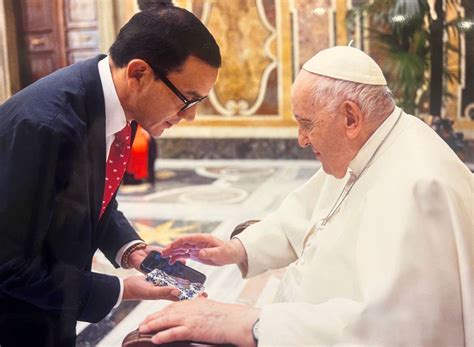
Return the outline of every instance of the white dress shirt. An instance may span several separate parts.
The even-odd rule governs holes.
[[[109,64],[109,56],[99,61],[98,68],[104,96],[105,108],[105,122],[106,150],[106,155],[105,162],[107,162],[111,146],[115,138],[115,134],[124,128],[127,123],[126,116],[119,99],[113,82],[112,75]],[[123,253],[131,246],[142,241],[140,240],[134,240],[122,246],[115,257],[115,260],[120,266]],[[119,277],[120,285],[120,292],[115,308],[121,303],[123,295],[123,281]]]

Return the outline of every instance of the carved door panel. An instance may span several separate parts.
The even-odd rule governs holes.
[[[65,62],[61,47],[62,38],[59,30],[58,1],[30,0],[21,0],[17,3],[18,7],[17,16],[19,32],[19,52],[21,71],[22,86],[25,86],[65,65]]]
[[[96,0],[64,0],[64,12],[66,32],[66,46],[67,64],[71,64],[98,54],[99,52],[99,37],[97,23]]]
[[[58,69],[98,54],[98,36],[96,0],[18,0],[17,5],[17,24],[19,31],[19,51],[22,88],[42,77]]]

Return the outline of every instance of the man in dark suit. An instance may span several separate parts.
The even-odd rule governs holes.
[[[196,105],[206,97],[215,82],[221,61],[219,49],[212,35],[196,17],[184,9],[171,7],[138,12],[121,30],[110,50],[109,56],[100,56],[73,65],[49,75],[16,94],[0,106],[0,346],[74,346],[76,321],[98,322],[123,300],[136,299],[175,299],[177,294],[173,288],[154,287],[141,276],[132,276],[121,280],[117,277],[91,272],[91,261],[96,250],[100,249],[115,267],[137,268],[150,249],[139,237],[117,207],[115,196],[123,175],[137,122],[155,138],[182,119],[190,121],[195,117]]]

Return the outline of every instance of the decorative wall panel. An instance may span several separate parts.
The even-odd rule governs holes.
[[[291,9],[293,24],[293,42],[294,58],[295,74],[299,71],[304,63],[316,53],[335,44],[334,8],[331,0],[293,0]]]
[[[474,121],[474,41],[474,3],[470,0],[463,0],[462,3],[464,15],[467,25],[470,26],[470,30],[467,30],[461,37],[462,52],[463,54],[461,61],[461,91],[460,100],[459,117],[466,121]]]
[[[225,58],[220,74],[220,79],[210,96],[210,102],[216,113],[225,116],[243,115],[241,116],[262,115],[260,109],[265,100],[268,89],[274,89],[278,83],[278,78],[270,80],[270,75],[277,69],[276,46],[276,34],[275,23],[271,23],[267,17],[267,11],[275,13],[274,3],[267,2],[271,8],[266,10],[263,1],[247,0],[225,2],[221,1],[213,4],[206,3],[202,19],[213,33],[220,45],[222,54]],[[277,98],[266,101],[266,107],[267,115],[278,116]]]
[[[244,129],[249,126],[244,132],[251,135],[253,129],[267,127],[270,134],[275,127],[288,129],[287,136],[296,137],[296,124],[291,113],[290,99],[291,85],[295,77],[294,48],[293,38],[298,42],[298,35],[294,34],[295,27],[292,9],[293,0],[179,0],[174,3],[193,11],[206,25],[216,38],[222,53],[223,63],[217,83],[208,100],[200,106],[197,120],[191,124],[186,124],[181,127],[193,129],[207,127],[235,128]],[[298,46],[303,48],[303,52],[315,51],[307,44],[317,42],[316,47],[323,47],[328,40],[327,26]],[[303,6],[306,1],[297,1],[297,6]],[[179,131],[179,136],[183,136],[183,131]],[[319,34],[325,35],[321,40]],[[319,23],[314,25],[319,29]],[[301,27],[301,32],[306,31]]]
[[[342,14],[347,0],[174,0],[175,5],[187,8],[197,15],[206,25],[216,38],[222,50],[223,64],[217,83],[208,100],[200,106],[197,119],[192,123],[180,125],[174,132],[165,133],[164,137],[204,137],[214,131],[219,137],[250,137],[259,138],[296,137],[296,125],[291,112],[291,86],[302,64],[319,50],[335,45],[339,38],[347,38],[346,30],[336,32],[336,10],[339,6]]]
[[[447,43],[454,49],[449,50],[445,48],[445,67],[454,74],[459,77],[459,81],[444,78],[443,82],[447,91],[454,97],[443,100],[443,115],[454,120],[454,128],[458,131],[462,131],[467,139],[474,139],[474,68],[472,63],[474,60],[474,4],[469,0],[458,0],[457,5],[449,4],[446,8],[446,22],[459,20],[459,31],[450,31],[446,38]]]

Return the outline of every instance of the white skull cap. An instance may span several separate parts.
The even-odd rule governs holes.
[[[319,52],[311,58],[303,65],[303,69],[309,72],[341,80],[371,85],[379,85],[386,86],[387,82],[379,65],[368,55],[359,49],[347,46],[338,46],[326,49]]]

